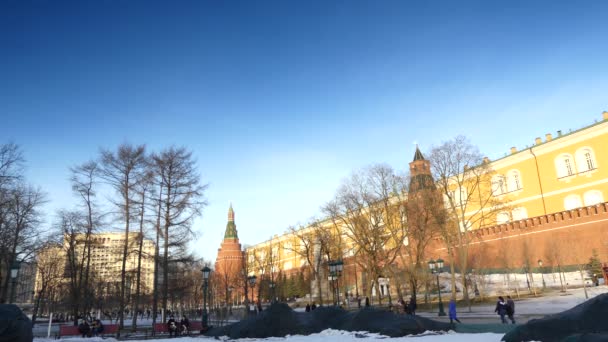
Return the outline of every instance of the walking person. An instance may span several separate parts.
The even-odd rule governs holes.
[[[509,319],[511,320],[512,324],[514,324],[516,323],[514,319],[515,308],[515,304],[513,300],[510,296],[507,296],[507,302],[506,300],[507,308],[507,314]]]
[[[416,300],[415,296],[411,296],[410,302],[409,305],[409,311],[411,315],[415,315],[415,312],[417,308]]]
[[[459,323],[461,323],[461,322],[457,317],[456,306],[456,302],[454,298],[452,298],[449,303],[449,316],[450,322],[452,325],[454,320],[455,321]]]
[[[507,319],[506,321],[505,316],[507,313],[507,305],[503,297],[499,296],[496,304],[495,311],[501,318],[501,320],[503,324],[507,324]]]

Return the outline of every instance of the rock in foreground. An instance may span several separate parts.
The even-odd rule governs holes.
[[[2,304],[0,307],[0,342],[29,342],[33,341],[32,326],[30,319],[15,305],[9,304]]]
[[[533,340],[546,342],[559,341],[608,341],[608,294],[602,294],[570,309],[557,314],[544,317],[540,319],[532,320],[525,324],[517,327],[505,334],[502,340],[508,342],[533,341]]]
[[[232,339],[247,338],[283,337],[287,335],[307,335],[320,332],[327,329],[332,329],[350,331],[367,331],[393,337],[398,337],[413,334],[419,334],[429,330],[437,331],[441,330],[446,331],[450,328],[450,324],[435,321],[418,316],[398,315],[385,310],[370,308],[349,312],[335,307],[320,307],[310,312],[296,312],[283,303],[272,304],[266,311],[231,325],[211,329],[206,335],[211,336],[227,336]]]

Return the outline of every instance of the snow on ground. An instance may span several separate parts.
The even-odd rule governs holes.
[[[381,335],[362,332],[361,333],[340,331],[328,329],[320,333],[307,336],[297,335],[290,336],[283,338],[276,337],[263,339],[253,339],[249,338],[237,340],[242,342],[257,341],[267,341],[271,342],[276,341],[301,342],[343,342],[356,341],[358,342],[365,341],[360,338],[375,339],[386,339],[392,342],[410,342],[412,337],[389,338]],[[442,342],[446,341],[455,342],[487,342],[498,341],[502,338],[503,334],[484,333],[476,334],[458,334],[451,331],[449,332],[440,334],[432,332],[428,332],[424,334],[415,336],[417,342]],[[74,342],[116,342],[116,340],[111,338],[104,339],[100,338],[65,338],[58,340],[35,338],[34,342],[55,342],[59,341]],[[155,339],[154,342],[194,342],[215,341],[215,338],[205,337],[181,337],[179,338]]]

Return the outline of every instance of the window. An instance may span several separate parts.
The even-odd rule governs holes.
[[[501,224],[508,223],[510,220],[509,213],[507,212],[501,212],[497,214],[496,221],[497,224]]]
[[[493,194],[494,196],[498,196],[504,194],[506,191],[506,186],[504,176],[500,175],[496,175],[492,177],[492,188]]]
[[[598,190],[591,190],[584,193],[584,202],[585,206],[590,206],[602,203],[604,202],[602,192]]]
[[[462,205],[466,205],[468,200],[468,195],[467,190],[465,187],[461,187],[460,190],[460,196],[459,201],[461,204]]]
[[[582,204],[580,196],[572,194],[565,197],[564,202],[565,211],[566,210],[570,210],[582,207]]]
[[[572,160],[572,156],[568,154],[563,154],[556,158],[555,163],[557,173],[557,177],[560,178],[568,177],[574,175],[574,169]]]
[[[596,168],[594,154],[592,149],[588,147],[584,147],[576,151],[576,161],[578,172],[581,173],[593,170]]]
[[[509,192],[510,192],[522,189],[521,176],[519,171],[517,170],[512,170],[508,172],[508,178],[507,187]]]
[[[523,207],[517,207],[519,208],[514,208],[512,212],[512,217],[514,221],[521,220],[528,218],[527,209]]]

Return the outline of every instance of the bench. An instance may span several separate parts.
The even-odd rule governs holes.
[[[60,328],[59,333],[59,337],[66,336],[81,336],[82,334],[78,331],[78,326],[72,325],[61,325]],[[105,335],[109,335],[118,333],[118,324],[106,324],[108,325],[104,325],[104,327],[103,331],[100,335],[104,336]]]

